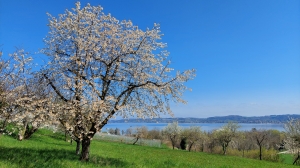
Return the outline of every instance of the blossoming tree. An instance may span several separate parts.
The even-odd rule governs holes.
[[[125,118],[130,116],[145,117],[158,117],[160,113],[167,114],[172,114],[169,101],[184,103],[186,102],[181,98],[183,93],[188,88],[182,84],[195,76],[195,70],[189,70],[182,72],[173,73],[169,65],[168,57],[169,53],[165,50],[166,44],[159,41],[162,35],[158,24],[154,24],[153,28],[144,31],[133,25],[131,21],[120,21],[108,14],[103,14],[101,6],[91,6],[88,4],[82,9],[78,1],[75,8],[71,10],[67,10],[57,18],[49,15],[49,26],[50,30],[48,35],[45,39],[45,47],[43,51],[50,59],[48,67],[44,69],[44,77],[61,100],[65,102],[61,109],[57,112],[69,117],[65,124],[68,130],[72,132],[76,132],[75,136],[81,140],[82,146],[80,159],[86,162],[89,158],[89,151],[91,139],[113,116],[118,115]]]
[[[0,100],[1,104],[0,111],[0,120],[2,123],[0,128],[0,132],[3,132],[5,128],[8,123],[13,123],[18,127],[19,140],[30,138],[30,137],[39,127],[44,125],[45,123],[52,122],[51,101],[52,97],[49,89],[47,89],[45,81],[37,72],[32,71],[33,66],[32,61],[32,57],[28,56],[28,53],[21,49],[18,49],[17,51],[9,55],[7,60],[1,59],[0,62],[0,80],[1,78],[0,87],[1,88],[0,95]]]

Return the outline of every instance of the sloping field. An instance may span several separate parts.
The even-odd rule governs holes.
[[[86,163],[81,162],[78,160],[79,156],[75,155],[75,144],[71,145],[63,140],[63,136],[59,134],[51,132],[47,130],[41,130],[30,139],[21,142],[5,135],[0,137],[0,168],[23,167],[53,167],[57,168],[64,167],[128,167],[156,167],[160,168],[165,167],[190,167],[198,167],[214,168],[218,167],[227,168],[231,167],[236,168],[245,168],[249,167],[254,168],[269,168],[298,167],[290,165],[242,158],[238,157],[217,155],[204,153],[175,150],[164,148],[159,148],[124,144],[112,142],[92,140],[90,161]]]

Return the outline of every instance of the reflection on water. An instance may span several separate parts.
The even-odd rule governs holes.
[[[118,128],[125,131],[127,129],[131,127],[137,127],[146,126],[149,130],[156,129],[161,129],[166,126],[167,126],[167,123],[108,123],[102,130],[102,131],[106,131],[107,129],[114,128],[112,129]],[[248,131],[252,129],[252,128],[261,129],[265,129],[267,130],[272,129],[280,131],[284,131],[284,129],[283,124],[270,124],[266,123],[262,124],[242,123],[240,123],[238,124],[242,127],[238,129],[244,131]],[[227,123],[179,123],[179,126],[184,127],[182,128],[193,126],[200,126],[203,131],[211,131],[219,128],[226,124]]]

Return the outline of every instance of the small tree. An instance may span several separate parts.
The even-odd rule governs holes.
[[[101,6],[90,6],[90,4],[82,8],[78,1],[75,8],[72,11],[66,10],[65,14],[59,15],[58,19],[49,14],[49,24],[50,31],[45,40],[46,47],[41,51],[51,58],[48,67],[44,68],[44,77],[48,82],[49,85],[65,104],[58,113],[68,113],[71,119],[68,125],[69,129],[78,132],[75,136],[82,141],[82,149],[80,160],[85,161],[89,161],[89,152],[91,140],[98,131],[115,115],[119,115],[123,117],[128,117],[128,115],[140,117],[157,117],[160,113],[164,113],[172,114],[169,103],[169,101],[173,101],[181,103],[186,103],[181,99],[183,92],[188,88],[182,84],[195,76],[195,70],[189,70],[182,72],[177,72],[175,76],[170,75],[172,70],[169,66],[170,62],[167,58],[169,54],[165,49],[166,45],[160,41],[162,35],[158,24],[154,24],[154,28],[144,31],[133,25],[131,21],[120,21],[110,15],[103,14]]]
[[[162,131],[163,135],[167,136],[168,138],[171,142],[173,150],[174,150],[176,144],[180,135],[182,129],[178,124],[178,122],[172,122],[174,123],[170,123],[165,127],[164,127]]]
[[[186,139],[188,146],[188,150],[191,151],[192,147],[199,141],[200,141],[203,136],[203,132],[202,132],[200,127],[196,126],[190,126],[192,127],[183,130],[181,136],[185,138],[186,138]]]
[[[138,127],[134,129],[134,134],[133,132],[135,139],[133,143],[134,146],[138,141],[139,140],[142,138],[143,138],[147,137],[148,132],[148,128],[145,126],[141,127]]]
[[[251,133],[250,133],[247,131],[243,131],[238,133],[236,138],[237,142],[237,147],[239,151],[242,151],[242,157],[246,156],[245,155],[245,150],[249,150],[254,147],[252,146],[254,145],[251,139]]]
[[[113,134],[117,135],[121,135],[120,129],[118,128],[116,128],[115,131],[115,133]]]
[[[232,140],[233,138],[237,136],[237,130],[240,126],[236,123],[230,122],[229,123],[223,126],[222,128],[215,131],[216,137],[220,144],[221,144],[224,156],[225,154],[226,156],[227,148],[229,144]]]
[[[108,131],[109,134],[115,135],[115,130],[113,128],[109,128]]]
[[[267,141],[269,138],[270,133],[266,130],[259,130],[253,129],[251,132],[253,140],[255,141],[259,148],[259,159],[262,160],[262,151],[263,147],[267,142]]]
[[[126,136],[132,136],[133,132],[133,128],[131,127],[125,130],[127,131],[125,132]]]
[[[148,131],[148,133],[147,138],[150,139],[157,139],[162,140],[161,130],[157,129],[159,128],[155,128],[153,129]]]

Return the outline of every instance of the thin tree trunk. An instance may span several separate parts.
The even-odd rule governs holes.
[[[90,144],[90,140],[91,142],[90,138],[86,137],[84,137],[81,143],[82,143],[82,147],[80,159],[82,161],[89,161],[89,156]]]
[[[195,142],[191,143],[189,147],[188,148],[189,152],[190,152],[194,143]]]
[[[223,149],[223,154],[226,155],[227,147],[227,145],[225,144],[222,145]]]
[[[262,159],[262,146],[261,145],[259,146],[260,152],[259,157],[261,161]]]
[[[132,144],[135,145],[139,139],[139,137],[137,137],[135,142]]]
[[[170,137],[170,138],[172,145],[174,151],[175,143],[175,138]]]
[[[79,155],[80,153],[80,140],[75,140],[76,142],[76,155]],[[71,141],[72,143],[72,138]]]

